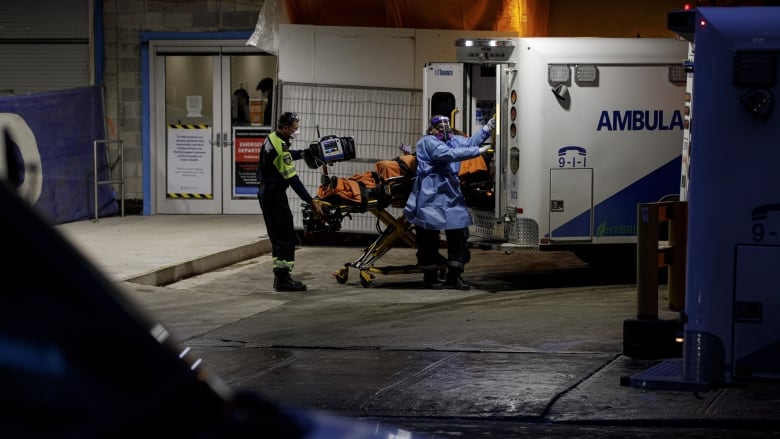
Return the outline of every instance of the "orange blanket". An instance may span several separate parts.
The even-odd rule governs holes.
[[[328,184],[320,185],[317,192],[317,198],[322,199],[337,196],[345,200],[357,203],[361,203],[369,200],[363,200],[363,194],[368,190],[375,188],[384,181],[390,178],[405,176],[411,178],[416,174],[417,162],[415,155],[403,155],[391,160],[382,160],[375,163],[375,171],[369,171],[346,178],[338,177],[333,177],[328,180]],[[462,176],[488,170],[483,157],[478,155],[477,157],[461,162],[459,175]]]
[[[348,178],[331,178],[329,185],[320,185],[317,192],[318,198],[323,199],[334,196],[338,196],[346,200],[360,203],[364,200],[361,194],[361,185],[366,189],[372,189],[376,187],[378,183],[378,177],[375,172],[367,171],[361,174],[356,174]]]

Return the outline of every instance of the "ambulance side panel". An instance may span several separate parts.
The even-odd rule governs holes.
[[[515,137],[509,137],[510,148],[517,148],[518,172],[510,179],[516,185],[507,189],[517,196],[516,235],[518,244],[532,245],[537,233],[539,245],[636,243],[636,203],[653,202],[679,195],[680,163],[683,124],[681,112],[685,89],[684,84],[669,82],[669,65],[682,63],[687,54],[686,42],[670,39],[525,38],[519,41],[517,64],[518,69]],[[550,64],[560,72],[569,69],[567,81],[552,80],[548,73]]]

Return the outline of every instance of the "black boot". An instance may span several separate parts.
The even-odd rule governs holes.
[[[292,291],[306,291],[307,289],[306,285],[301,282],[293,280],[290,275],[290,271],[287,269],[281,269],[277,270],[274,270],[274,287],[275,291],[279,292]]]
[[[443,284],[439,279],[437,269],[423,271],[424,277],[423,281],[425,288],[432,289],[443,289]]]
[[[449,265],[446,279],[443,285],[444,288],[449,289],[466,290],[470,290],[470,285],[461,278],[461,274],[463,271],[463,269],[450,266]]]

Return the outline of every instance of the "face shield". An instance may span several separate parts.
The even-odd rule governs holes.
[[[437,133],[435,134],[438,139],[446,142],[450,138],[452,134],[450,126],[449,119],[445,116],[434,116],[430,121],[430,128],[436,129]]]

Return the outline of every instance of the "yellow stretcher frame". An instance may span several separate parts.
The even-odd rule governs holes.
[[[384,229],[374,241],[368,246],[357,260],[345,263],[343,267],[332,274],[339,284],[345,284],[348,280],[350,267],[359,270],[361,285],[365,288],[369,287],[377,274],[387,275],[421,273],[422,271],[417,264],[378,267],[373,265],[394,246],[400,240],[416,250],[416,236],[412,225],[408,222],[403,214],[396,218],[384,209],[389,206],[403,208],[408,192],[402,199],[397,193],[393,194],[393,188],[408,183],[408,179],[388,179],[385,183],[386,199],[392,200],[389,204],[383,205],[376,200],[371,200],[363,207],[356,204],[337,203],[327,200],[316,199],[324,209],[339,209],[342,213],[361,212],[369,212],[385,225]],[[440,271],[446,270],[446,260],[443,259],[440,265]]]

